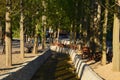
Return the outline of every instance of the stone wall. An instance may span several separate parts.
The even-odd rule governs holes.
[[[70,57],[76,70],[76,73],[80,79],[81,80],[103,80],[100,76],[95,73],[89,66],[90,65],[88,65],[81,59],[81,55],[80,57],[75,50],[70,49],[57,46],[51,46],[51,50],[58,52],[69,54]]]

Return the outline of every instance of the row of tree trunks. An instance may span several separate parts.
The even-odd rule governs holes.
[[[90,34],[88,35],[89,39],[86,40],[90,40],[90,48],[92,49],[92,53],[95,54],[95,53],[100,51],[101,50],[97,50],[101,47],[102,47],[102,57],[101,61],[104,66],[106,63],[106,50],[107,52],[106,48],[107,49],[106,45],[106,41],[107,29],[107,25],[108,19],[107,21],[108,11],[107,7],[108,5],[108,0],[106,0],[105,17],[104,15],[104,18],[103,31],[99,30],[103,27],[100,26],[101,14],[101,6],[99,2],[100,1],[96,1],[92,0],[94,1],[91,3],[92,12],[91,10],[91,18],[90,23],[91,21],[90,30],[88,31],[91,31],[87,34]],[[102,46],[100,46],[101,42],[100,38],[101,34],[101,32],[103,36],[102,37]],[[93,34],[95,35],[90,35],[92,34]]]
[[[101,13],[101,5],[99,4],[99,0],[91,0],[93,1],[89,2],[91,5],[91,9],[92,11],[90,19],[91,17],[90,34],[89,36],[86,30],[80,31],[80,33],[85,34],[82,32],[85,32],[89,38],[90,42],[92,43],[92,48],[91,46],[93,53],[94,53],[98,50],[96,49],[101,47],[100,45],[101,41],[100,39],[102,30],[101,32],[100,28],[101,29],[100,25]],[[120,10],[119,12],[120,4],[120,0],[115,0],[115,8],[114,19],[113,36],[113,70],[116,71],[120,71],[120,62],[119,45],[119,38],[120,16]],[[6,23],[5,38],[5,46],[6,60],[6,64],[7,66],[11,66],[12,64],[12,43],[11,39],[12,35],[11,30],[11,5],[11,0],[6,0],[6,16],[5,14],[6,19]],[[102,35],[103,35],[102,41],[103,39],[102,46],[103,46],[102,51],[102,64],[105,65],[106,63],[106,44],[107,24],[107,19],[108,13],[107,6],[109,1],[108,0],[104,1],[106,2],[105,10],[104,23],[102,29],[103,27],[103,31]],[[20,0],[21,15],[20,26],[20,52],[23,59],[24,55],[24,30],[23,32],[24,26],[23,24],[24,20],[23,9],[22,0]],[[42,48],[44,49],[46,46],[46,25],[47,27],[46,18],[46,4],[45,0],[42,0],[42,4],[44,11],[43,10],[42,23],[43,30],[42,35]],[[74,16],[76,17],[74,18],[73,19],[73,23],[71,20],[71,31],[70,36],[71,34],[71,41],[72,39],[75,45],[76,37],[76,27],[77,21],[80,19],[77,19],[78,15],[77,9],[78,5],[78,3],[75,4],[76,10],[73,12],[75,12]],[[34,46],[33,53],[37,53],[37,49],[36,51],[38,44],[37,34],[36,32],[34,43],[35,41]],[[80,24],[83,25],[79,27],[83,27],[80,29],[82,30],[85,25],[85,28],[88,28],[86,24],[88,22],[85,22],[87,18],[86,19],[86,16],[81,18],[84,24]],[[59,34],[59,27],[58,29],[58,33],[56,33]],[[86,12],[82,12],[83,15]],[[37,30],[37,26],[36,24],[36,28]],[[59,36],[57,35],[57,39]],[[86,42],[88,40],[85,40],[85,41]],[[83,8],[82,11],[84,11]],[[55,36],[56,39],[56,34]]]
[[[91,5],[91,10],[90,23],[90,28],[88,30],[89,33],[87,33],[88,35],[86,36],[90,38],[89,39],[87,38],[89,41],[87,42],[91,45],[88,47],[90,47],[93,54],[96,54],[94,53],[101,51],[99,50],[101,46],[100,45],[101,43],[100,38],[101,32],[100,28],[101,30],[100,26],[101,14],[101,7],[99,3],[97,2],[99,1],[93,0],[92,0]]]

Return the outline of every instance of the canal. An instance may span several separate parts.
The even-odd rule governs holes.
[[[40,67],[34,75],[32,79],[30,80],[78,80],[76,73],[75,75],[75,70],[73,66],[71,65],[69,56],[68,55],[54,52],[52,52],[52,56],[48,58],[48,60],[41,66]]]

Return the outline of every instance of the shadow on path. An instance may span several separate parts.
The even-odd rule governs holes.
[[[38,69],[40,70],[37,70],[37,71],[31,80],[78,80],[78,77],[77,79],[75,72],[74,74],[74,69],[71,65],[71,64],[67,62],[70,60],[69,56],[65,54],[55,53],[53,51],[53,55]]]

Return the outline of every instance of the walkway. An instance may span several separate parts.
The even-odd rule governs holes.
[[[53,53],[51,57],[45,62],[46,63],[42,65],[39,69],[38,71],[37,69],[37,71],[31,80],[78,80],[78,77],[77,79],[75,72],[74,74],[74,69],[72,65],[70,63],[70,59],[68,55],[64,54],[63,54],[52,52]]]

